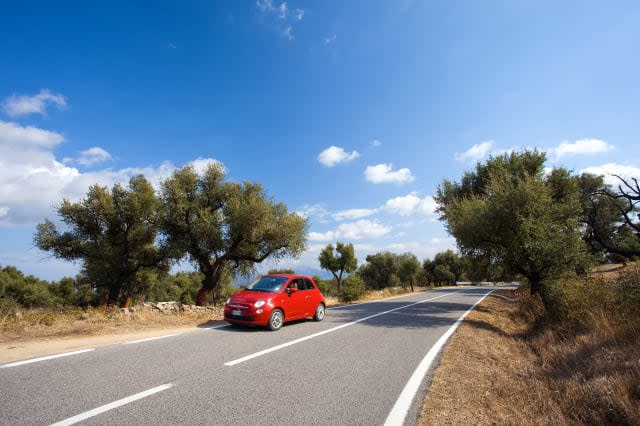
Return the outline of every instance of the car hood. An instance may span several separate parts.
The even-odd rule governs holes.
[[[260,292],[246,291],[242,291],[232,295],[230,303],[244,303],[251,304],[258,300],[262,300],[266,301],[270,298],[274,296],[274,293]]]

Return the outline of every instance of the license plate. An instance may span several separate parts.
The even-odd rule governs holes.
[[[238,310],[232,310],[231,314],[235,316],[242,316],[242,311]]]

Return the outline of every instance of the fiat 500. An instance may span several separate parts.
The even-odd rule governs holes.
[[[307,276],[283,274],[263,275],[250,284],[247,288],[236,293],[226,301],[224,309],[224,319],[231,324],[265,326],[274,331],[280,329],[285,322],[303,319],[312,317],[316,321],[324,320],[326,303],[314,280]]]

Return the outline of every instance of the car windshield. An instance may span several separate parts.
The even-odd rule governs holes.
[[[247,290],[253,291],[272,292],[278,292],[281,288],[283,284],[287,281],[287,278],[283,277],[267,276],[260,277],[248,286]]]

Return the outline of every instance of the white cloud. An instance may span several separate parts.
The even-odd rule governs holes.
[[[304,17],[305,12],[304,9],[300,9],[298,7],[295,11],[295,19],[300,20],[302,20]]]
[[[335,33],[330,36],[325,38],[324,39],[324,44],[327,45],[331,44],[331,43],[335,42],[337,37]]]
[[[286,2],[282,2],[278,8],[278,15],[280,19],[286,19],[288,10],[288,7]]]
[[[549,153],[553,155],[558,159],[568,156],[579,155],[591,155],[610,151],[614,149],[614,146],[604,141],[596,139],[583,139],[573,142],[573,143],[566,141],[561,142],[559,146],[548,150]]]
[[[470,149],[462,153],[455,153],[455,160],[459,162],[473,161],[477,161],[483,159],[490,151],[493,146],[493,141],[485,141],[481,143],[473,145]]]
[[[81,152],[80,157],[76,161],[80,164],[84,166],[89,166],[107,161],[112,160],[112,156],[107,151],[102,148],[98,147],[93,147]]]
[[[340,163],[346,163],[351,161],[360,156],[360,154],[355,150],[348,154],[343,148],[335,146],[331,146],[321,152],[318,156],[318,161],[322,164],[327,167],[332,167]]]
[[[5,146],[9,149],[13,148],[14,150],[19,151],[26,148],[43,147],[52,147],[62,142],[64,138],[61,134],[54,132],[45,130],[30,126],[21,126],[12,122],[7,122],[0,120],[0,145]]]
[[[258,9],[264,12],[267,11],[273,11],[274,9],[273,3],[272,0],[256,0],[256,5]]]
[[[126,184],[132,176],[143,174],[157,189],[162,180],[170,175],[177,168],[170,162],[165,162],[156,167],[137,167],[114,170],[110,169],[93,171],[84,173],[57,160],[52,150],[65,139],[58,133],[29,126],[21,126],[15,123],[0,121],[0,208],[4,214],[0,215],[0,226],[17,225],[30,225],[40,222],[46,217],[53,218],[55,214],[54,207],[61,202],[64,197],[73,201],[84,197],[89,186],[95,184],[110,186],[116,183]],[[216,161],[211,159],[198,159],[191,163],[197,169],[207,162]]]
[[[625,179],[636,178],[640,178],[640,169],[632,166],[629,166],[612,163],[608,163],[603,165],[591,167],[583,169],[580,173],[590,173],[596,175],[600,175],[604,176],[605,183],[616,186],[620,184],[620,180],[613,175],[618,175]]]
[[[221,167],[226,174],[227,170],[223,163],[217,160],[209,158],[198,157],[197,159],[187,163],[192,166],[196,173],[203,174],[206,169],[210,164],[222,166]]]
[[[385,249],[399,254],[401,253],[410,252],[416,255],[419,259],[432,258],[438,253],[448,250],[457,250],[455,239],[448,237],[446,238],[432,238],[422,241],[407,241],[392,243],[385,246]]]
[[[414,178],[409,168],[403,168],[393,172],[393,164],[379,164],[374,166],[367,166],[367,167],[364,173],[367,180],[375,184],[388,183],[395,183],[400,184],[412,182]]]
[[[310,232],[308,236],[310,241],[323,241],[346,240],[358,240],[368,238],[378,238],[383,236],[391,231],[391,227],[385,226],[375,221],[371,221],[362,219],[355,222],[345,223],[340,224],[334,231],[328,231],[323,233],[315,232]]]
[[[290,40],[292,40],[296,37],[293,34],[292,30],[292,26],[288,25],[290,26],[286,26],[282,32],[283,36]]]
[[[60,108],[66,106],[66,99],[60,94],[52,94],[49,90],[43,89],[37,94],[32,96],[20,95],[12,95],[3,102],[3,108],[6,114],[12,117],[23,116],[35,113],[45,115],[47,106],[51,105],[55,105]]]
[[[329,213],[323,204],[315,204],[313,205],[305,205],[298,209],[295,213],[304,218],[307,219],[311,218],[320,223],[327,223],[326,217],[330,214]]]
[[[422,215],[428,216],[435,215],[435,212],[437,205],[432,197],[428,196],[423,198],[418,197],[414,191],[406,196],[402,196],[391,199],[386,202],[383,208],[390,212],[401,216]]]
[[[382,142],[376,139],[375,139],[371,141],[370,144],[373,147],[380,147],[382,144]]]
[[[353,209],[349,209],[340,211],[333,214],[332,217],[337,221],[356,219],[358,219],[371,216],[377,212],[377,209],[355,208]]]

